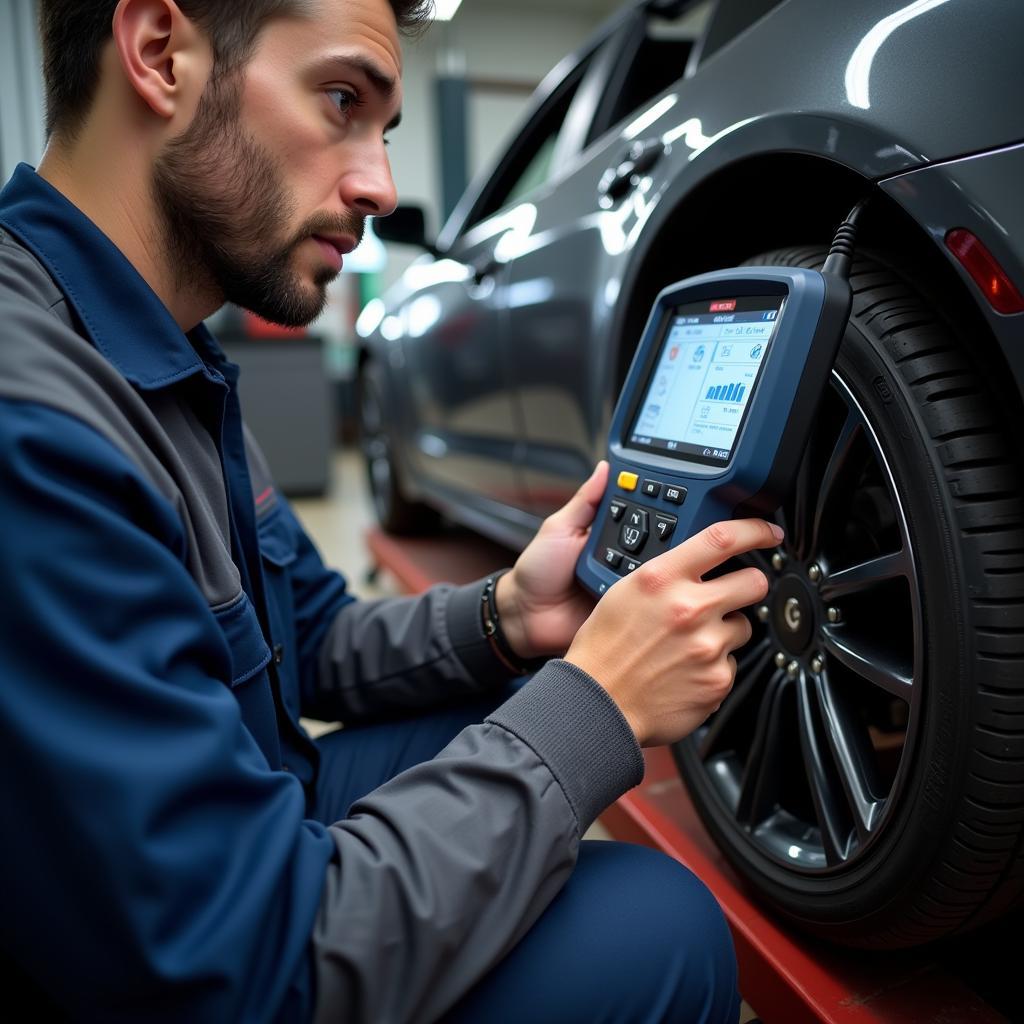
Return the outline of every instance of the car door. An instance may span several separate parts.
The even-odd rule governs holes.
[[[411,291],[397,318],[400,333],[415,435],[406,449],[409,459],[415,462],[418,477],[443,490],[468,490],[504,504],[522,503],[521,481],[515,472],[518,420],[512,398],[502,387],[508,373],[501,335],[504,317],[498,305],[504,268],[493,252],[501,233],[478,232],[472,237],[461,237],[441,261],[415,263],[402,278]]]
[[[684,19],[666,19],[644,7],[629,12],[596,55],[584,86],[590,94],[589,121],[578,127],[577,152],[561,154],[560,173],[522,198],[532,206],[532,236],[522,239],[508,269],[506,296],[508,344],[516,353],[513,372],[523,420],[523,472],[530,511],[543,517],[564,503],[589,472],[604,442],[598,435],[608,419],[608,409],[593,400],[603,373],[603,354],[594,350],[599,317],[615,306],[615,279],[604,279],[609,256],[620,255],[628,246],[609,209],[609,192],[621,203],[622,192],[660,157],[662,146],[646,138],[640,117],[629,139],[610,138],[607,131],[638,111],[674,81],[682,77],[711,5],[692,4]]]
[[[422,472],[444,486],[455,487],[519,510],[528,505],[519,468],[523,451],[523,424],[514,381],[520,353],[508,333],[508,305],[522,302],[532,287],[529,282],[509,291],[509,269],[535,228],[536,206],[520,199],[539,188],[551,175],[574,135],[580,139],[591,119],[580,115],[581,91],[594,54],[568,59],[554,84],[525,119],[525,125],[475,195],[473,207],[439,261],[412,267],[405,278],[415,286],[418,276],[430,285],[407,302],[406,345],[417,422],[425,426],[416,450]]]

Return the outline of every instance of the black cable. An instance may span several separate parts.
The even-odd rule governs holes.
[[[870,198],[866,196],[857,202],[836,232],[828,255],[821,272],[848,280],[854,252],[856,236],[856,222]]]

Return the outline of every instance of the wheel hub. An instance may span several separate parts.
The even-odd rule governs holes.
[[[779,580],[774,589],[771,601],[771,619],[774,632],[782,648],[793,655],[801,655],[807,650],[816,631],[818,601],[800,577],[794,574],[788,574]]]

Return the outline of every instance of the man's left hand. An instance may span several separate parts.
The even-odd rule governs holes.
[[[495,598],[504,636],[514,652],[525,659],[546,655],[557,656],[563,654],[594,607],[594,600],[575,580],[574,570],[605,490],[608,474],[608,463],[601,460],[592,474],[565,506],[547,518],[534,538],[517,559],[512,571],[503,576],[497,584]]]

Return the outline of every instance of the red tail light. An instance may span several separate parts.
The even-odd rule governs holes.
[[[966,229],[958,228],[949,230],[945,237],[945,243],[983,293],[994,310],[1002,314],[1012,314],[1024,312],[1024,297],[995,259],[978,238]]]

